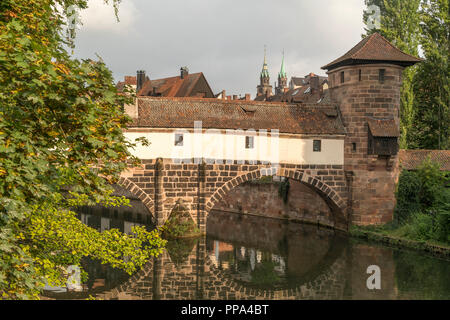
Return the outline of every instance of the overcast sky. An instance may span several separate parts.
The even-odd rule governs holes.
[[[203,72],[214,93],[226,89],[227,95],[251,93],[254,98],[263,61],[264,45],[267,45],[267,57],[272,86],[277,79],[284,48],[286,69],[289,79],[293,76],[304,76],[310,72],[326,75],[320,68],[343,54],[360,41],[363,30],[362,14],[365,0],[122,0],[119,10],[120,23],[116,21],[112,6],[105,5],[102,0],[89,0],[90,7],[81,14],[82,26],[77,35],[75,56],[79,58],[96,58],[95,54],[101,56],[113,73],[116,81],[122,80],[124,75],[135,75],[138,69],[145,70],[150,79],[154,79],[178,75],[181,66],[188,66],[190,73]]]

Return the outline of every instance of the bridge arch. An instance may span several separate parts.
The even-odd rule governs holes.
[[[320,195],[328,205],[331,210],[334,223],[331,227],[341,230],[347,230],[347,216],[346,209],[347,205],[345,201],[334,188],[330,186],[324,181],[320,177],[316,177],[308,174],[304,171],[293,169],[280,168],[276,175],[279,176],[289,178],[300,182],[309,187]],[[245,182],[261,178],[263,175],[264,170],[270,170],[270,168],[263,168],[239,175],[228,181],[215,191],[205,202],[205,217],[207,217],[216,204],[221,201],[228,192]]]
[[[120,187],[121,186],[134,195],[137,199],[141,200],[144,205],[148,210],[152,216],[152,220],[154,223],[155,219],[154,210],[154,203],[150,196],[143,190],[132,181],[126,177],[121,177],[117,183]]]

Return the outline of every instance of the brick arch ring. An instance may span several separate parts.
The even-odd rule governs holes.
[[[134,183],[127,178],[125,177],[121,177],[118,182],[117,184],[121,186],[130,192],[140,200],[141,200],[144,205],[148,210],[152,217],[153,222],[155,220],[154,211],[154,203],[150,196]]]
[[[335,222],[334,228],[339,229],[346,229],[341,222],[346,220],[345,214],[347,205],[345,200],[331,187],[321,180],[308,174],[303,171],[280,168],[277,174],[279,176],[293,179],[301,182],[315,190],[326,202],[332,211]],[[269,168],[267,169],[259,169],[251,172],[245,173],[230,180],[212,194],[206,202],[205,210],[206,209],[205,215],[208,215],[210,211],[228,192],[244,182],[260,178],[264,175],[260,172],[263,170],[272,170]]]

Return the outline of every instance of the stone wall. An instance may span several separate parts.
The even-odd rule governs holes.
[[[237,213],[249,214],[280,219],[285,219],[303,221],[314,223],[320,223],[326,225],[333,225],[333,219],[332,212],[328,205],[316,191],[302,183],[294,180],[290,180],[287,202],[285,203],[279,193],[280,183],[254,183],[248,182],[238,186],[226,194],[222,200],[214,206],[213,210],[226,211]]]
[[[341,165],[304,165],[280,164],[276,173],[270,164],[239,164],[235,161],[230,164],[179,164],[170,159],[161,159],[155,160],[142,160],[142,166],[125,171],[118,183],[131,192],[145,204],[152,214],[157,225],[162,225],[169,217],[176,204],[181,203],[190,213],[193,220],[204,233],[206,225],[206,217],[214,206],[224,198],[234,188],[248,181],[258,179],[266,175],[274,174],[304,183],[309,186],[324,199],[332,211],[332,221],[328,221],[332,227],[346,231],[348,227],[347,212],[347,194],[348,190],[346,176]]]

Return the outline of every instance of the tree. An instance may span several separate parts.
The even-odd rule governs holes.
[[[404,52],[414,56],[418,56],[420,23],[420,16],[419,11],[421,0],[364,0],[367,7],[363,15],[363,20],[367,27],[365,28],[366,36],[375,32],[379,33],[401,50]],[[408,148],[408,133],[413,126],[413,121],[415,112],[414,107],[414,89],[412,84],[417,67],[410,67],[403,72],[403,82],[401,90],[400,123],[401,131],[400,148]],[[370,28],[372,25],[370,18],[375,13],[370,10],[371,6],[378,6],[380,13],[380,28]]]
[[[142,228],[136,228],[134,236],[126,236],[114,229],[102,234],[80,223],[70,209],[74,206],[100,203],[104,205],[123,205],[127,200],[111,196],[111,184],[116,183],[121,172],[126,168],[127,164],[137,165],[139,160],[131,156],[128,150],[135,145],[124,138],[123,131],[130,119],[123,112],[121,107],[133,98],[126,95],[119,95],[114,85],[112,75],[102,61],[82,60],[73,59],[65,49],[72,44],[64,38],[66,22],[64,13],[71,5],[83,9],[87,7],[87,0],[3,0],[0,4],[0,297],[13,299],[36,298],[44,283],[59,284],[65,281],[64,267],[70,264],[79,264],[82,256],[90,256],[122,268],[130,273],[140,267],[149,256],[159,254],[164,243],[158,231],[148,232]],[[115,9],[121,0],[115,0],[114,5]]]
[[[420,43],[424,53],[426,60],[420,64],[418,71],[414,78],[414,87],[416,98],[415,105],[416,113],[414,119],[415,126],[409,138],[411,146],[415,148],[434,149],[448,149],[450,146],[450,112],[449,108],[450,102],[450,90],[449,86],[450,80],[449,57],[450,43],[449,0],[429,0],[422,3],[422,9],[420,10],[421,18]]]

